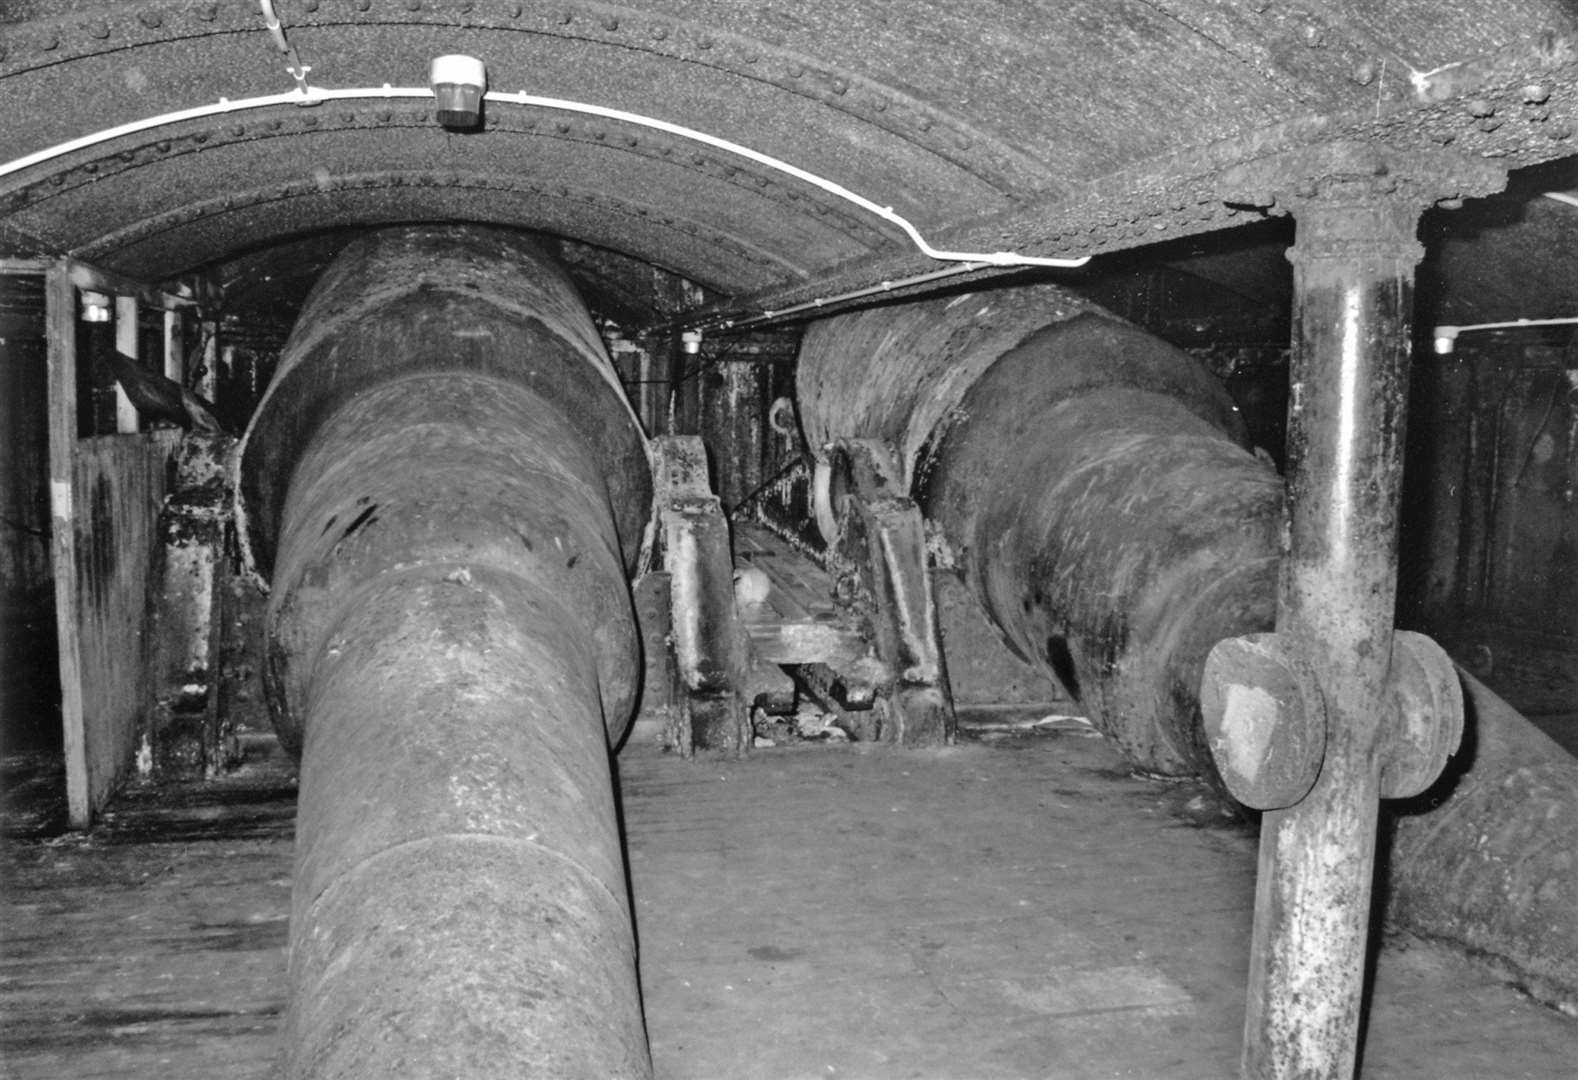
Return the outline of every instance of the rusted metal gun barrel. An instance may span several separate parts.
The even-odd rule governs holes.
[[[883,438],[898,449],[918,502],[946,540],[960,570],[1012,648],[1063,677],[1100,728],[1142,769],[1163,774],[1215,773],[1200,721],[1199,690],[1205,654],[1221,639],[1270,630],[1274,623],[1283,499],[1281,480],[1242,445],[1242,428],[1223,392],[1191,358],[1049,285],[876,309],[815,324],[805,336],[798,385],[807,436],[820,449],[850,438]],[[1578,816],[1578,763],[1492,694],[1464,676],[1469,709],[1463,749],[1429,793],[1397,809],[1386,886],[1390,912],[1402,925],[1497,957],[1517,970],[1534,993],[1571,1011],[1578,1006],[1578,864],[1568,840]]]
[[[809,435],[823,445],[854,436],[884,438],[903,454],[916,500],[949,543],[957,568],[1015,652],[1054,671],[1088,710],[1092,721],[1147,772],[1191,776],[1214,768],[1200,737],[1197,696],[1203,658],[1216,641],[1246,625],[1269,625],[1274,615],[1278,513],[1283,491],[1275,473],[1245,446],[1242,422],[1222,387],[1193,358],[1057,289],[1046,286],[878,309],[817,323],[806,335],[798,378]]]
[[[493,1076],[642,1077],[650,1075],[609,757],[630,716],[641,665],[627,583],[651,508],[646,444],[610,372],[589,318],[567,279],[531,243],[499,231],[413,227],[368,234],[343,252],[308,301],[246,442],[242,470],[249,545],[272,579],[267,688],[281,737],[302,756],[292,920],[287,1074],[293,1077]]]

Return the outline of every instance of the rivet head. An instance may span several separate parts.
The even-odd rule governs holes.
[[[1471,116],[1482,118],[1494,115],[1496,107],[1486,99],[1477,97],[1467,102],[1465,107]]]
[[[1365,60],[1356,65],[1351,74],[1352,80],[1359,85],[1367,86],[1374,82],[1378,73],[1378,69],[1375,63],[1369,60]]]
[[[667,26],[659,25],[652,28],[651,33],[651,37],[657,41],[663,41],[670,35]]]
[[[101,40],[108,38],[110,33],[108,24],[103,20],[95,20],[87,24],[87,30],[91,37]]]
[[[319,10],[320,4],[319,0],[302,0],[302,5],[305,11],[309,13],[313,13]]]
[[[144,26],[150,29],[155,29],[161,26],[163,21],[163,17],[161,12],[155,9],[146,9],[138,13],[138,20]]]
[[[217,3],[211,2],[204,2],[197,5],[194,9],[194,13],[199,20],[207,22],[212,21],[217,17],[218,11],[218,7]]]
[[[1522,92],[1524,102],[1528,104],[1542,104],[1550,98],[1550,88],[1538,83],[1532,83],[1523,87]]]
[[[618,31],[620,24],[619,18],[610,15],[603,18],[602,22],[602,26],[604,30],[611,33]]]

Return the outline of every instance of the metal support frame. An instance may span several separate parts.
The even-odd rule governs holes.
[[[1353,1076],[1361,1022],[1380,798],[1416,794],[1438,775],[1461,732],[1462,704],[1450,663],[1429,638],[1393,633],[1399,503],[1410,357],[1413,272],[1423,252],[1414,236],[1420,211],[1433,200],[1498,190],[1505,178],[1495,167],[1443,155],[1405,155],[1357,144],[1292,154],[1237,177],[1255,203],[1292,209],[1299,229],[1289,257],[1294,266],[1295,318],[1288,435],[1289,518],[1279,585],[1276,634],[1224,641],[1212,652],[1201,701],[1211,745],[1230,790],[1266,811],[1262,825],[1242,1074],[1254,1080],[1336,1080]],[[1280,751],[1284,767],[1267,768]]]
[[[870,623],[871,639],[884,669],[883,682],[873,702],[877,739],[909,746],[948,745],[954,740],[955,716],[946,676],[928,564],[924,522],[919,508],[907,495],[894,449],[879,439],[841,439],[835,449],[847,486],[836,545],[840,560],[849,565],[859,584],[861,615]]]
[[[735,608],[731,550],[728,523],[719,500],[709,487],[705,448],[696,436],[667,436],[653,440],[654,498],[662,549],[662,569],[669,575],[673,648],[679,671],[681,702],[667,740],[686,757],[701,750],[733,757],[749,752],[752,738],[748,704],[743,695],[750,645]]]

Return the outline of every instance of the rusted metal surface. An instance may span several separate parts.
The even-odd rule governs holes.
[[[1015,651],[1055,674],[1140,767],[1158,774],[1194,774],[1211,768],[1199,731],[1196,701],[1200,668],[1211,645],[1237,628],[1271,623],[1281,486],[1269,468],[1242,446],[1243,428],[1222,388],[1189,357],[1049,286],[1014,295],[960,296],[836,318],[810,328],[801,362],[801,405],[808,432],[884,438],[900,447],[919,502],[964,578]]]
[[[719,499],[709,490],[706,451],[697,437],[665,436],[654,442],[654,467],[663,568],[670,581],[673,649],[685,697],[668,741],[687,756],[699,751],[734,756],[749,752],[751,739],[748,704],[743,695],[748,659],[748,636],[737,614],[728,524]]]
[[[148,600],[149,625],[144,660],[150,677],[152,705],[146,724],[146,741],[139,771],[171,777],[213,775],[237,759],[233,721],[221,704],[225,596],[233,590],[234,533],[234,496],[230,472],[236,440],[228,435],[187,435],[175,450],[172,485],[158,516],[157,541],[152,550]]]
[[[920,509],[910,497],[894,447],[880,440],[851,438],[834,442],[831,465],[842,493],[836,537],[830,542],[830,555],[843,605],[867,630],[874,658],[884,668],[880,690],[873,702],[875,738],[913,747],[952,744],[955,719],[940,640],[939,619],[929,571],[930,560],[925,526]]]
[[[1069,290],[1049,285],[1016,289],[965,293],[921,307],[905,307],[905,315],[873,313],[814,323],[807,329],[796,377],[802,424],[809,449],[825,462],[828,447],[839,438],[859,437],[877,439],[893,445],[902,482],[908,486],[913,468],[930,434],[992,363],[1038,329],[1097,308]]]
[[[291,1076],[496,1075],[501,1066],[548,1075],[639,1078],[650,1074],[634,961],[634,945],[609,769],[609,750],[629,721],[640,676],[639,645],[626,578],[641,543],[650,485],[643,440],[604,364],[590,322],[561,273],[527,242],[502,233],[414,227],[370,236],[349,248],[310,302],[247,442],[243,464],[254,549],[271,556],[273,592],[269,615],[269,698],[282,738],[302,752],[301,794],[294,890],[286,1073]]]
[[[1305,797],[1317,780],[1326,751],[1327,717],[1315,673],[1298,648],[1286,638],[1273,632],[1224,639],[1211,649],[1203,669],[1200,695],[1203,727],[1225,788],[1239,801],[1256,809],[1275,809],[1293,805]]]
[[[1182,684],[1218,639],[1272,629],[1284,508],[1277,479],[1224,434],[1237,426],[1211,390],[1168,372],[1172,359],[1090,315],[1031,334],[991,367],[968,357],[970,333],[920,332],[902,321],[947,318],[942,301],[830,319],[809,330],[802,372],[808,430],[866,423],[887,437],[925,443],[916,481],[930,517],[1006,639],[1075,686],[1094,720],[1145,768],[1198,768],[1209,734],[1198,727],[1198,683]],[[1336,692],[1346,727],[1321,728],[1303,753],[1284,743],[1262,749],[1290,753],[1298,764],[1260,799],[1231,781],[1228,786],[1264,806],[1294,802],[1314,785],[1325,812],[1338,811],[1332,835],[1299,841],[1335,867],[1327,876],[1276,863],[1266,876],[1286,938],[1273,950],[1259,945],[1253,1007],[1273,1031],[1248,1062],[1267,1075],[1340,1074],[1352,1049],[1363,940],[1368,921],[1369,853],[1379,797],[1419,791],[1456,743],[1455,694],[1429,641],[1391,633],[1391,584],[1395,556],[1383,511],[1396,494],[1407,342],[1403,288],[1389,273],[1356,292],[1340,274],[1316,274],[1306,319],[1364,355],[1389,357],[1385,373],[1354,367],[1351,380],[1312,382],[1309,349],[1331,343],[1314,329],[1298,379],[1303,557],[1284,572],[1318,624],[1336,623],[1350,645],[1325,647],[1390,677]],[[1520,891],[1503,906],[1532,914],[1515,928],[1456,907],[1460,894],[1488,913],[1506,884],[1487,860],[1410,840],[1397,853],[1420,862],[1396,870],[1410,898],[1397,911],[1430,911],[1428,929],[1507,959],[1524,953],[1551,914]],[[912,342],[946,341],[956,361],[986,370],[973,387],[952,394],[941,428],[929,442],[907,434],[908,403],[901,397],[869,410],[857,391],[863,381],[927,398],[936,359]],[[1559,901],[1568,870],[1530,817],[1509,828],[1532,839],[1522,882],[1551,874]],[[1325,711],[1329,658],[1305,660],[1306,629],[1296,640],[1297,696]],[[1462,785],[1432,794],[1464,843],[1480,802],[1451,810],[1453,800],[1480,787]],[[1332,416],[1349,418],[1334,429],[1385,444],[1366,453],[1312,441]],[[1335,760],[1361,735],[1350,718],[1362,708],[1372,745],[1361,767]],[[1147,674],[1169,669],[1175,674],[1141,709],[1123,710]],[[1067,500],[1086,542],[1071,547],[1057,529],[1057,499]],[[1122,472],[1139,425],[1154,424],[1150,453]],[[1072,623],[1108,632],[1106,655],[1073,634],[1052,635]],[[1367,798],[1328,794],[1332,777],[1358,773]],[[1171,610],[1196,639],[1193,648],[1158,630]],[[1456,767],[1484,771],[1486,786],[1501,783],[1495,754]],[[1371,218],[1359,220],[1357,244],[1396,234]],[[1296,985],[1299,1005],[1269,985],[1271,971]],[[1517,736],[1522,719],[1482,735],[1490,743]],[[1285,813],[1267,816],[1268,845],[1277,846]],[[1344,506],[1345,534],[1320,513]],[[1166,606],[1191,587],[1198,600],[1179,610]],[[1330,487],[1337,464],[1357,491]],[[1367,391],[1343,412],[1343,386]],[[1163,498],[1171,475],[1191,494]],[[1459,884],[1454,875],[1469,864],[1481,878]],[[1177,551],[1182,537],[1202,544],[1193,556]],[[1327,486],[1308,479],[1312,452]],[[1330,582],[1321,575],[1332,557],[1342,563]],[[1211,450],[1202,457],[1187,449],[1190,439]]]
[[[1466,671],[1457,671],[1467,708],[1465,747],[1443,778],[1420,798],[1398,806],[1387,824],[1392,864],[1385,882],[1387,916],[1419,933],[1456,942],[1506,964],[1527,992],[1571,1015],[1578,1015],[1578,865],[1571,838],[1578,833],[1578,761]]]
[[[1346,138],[1421,147],[1449,142],[1522,165],[1569,155],[1578,120],[1573,11],[1560,0],[1500,0],[1488,11],[1475,4],[1329,5],[1321,10],[1192,1],[1117,6],[1092,0],[1034,9],[996,4],[913,4],[880,13],[833,0],[803,0],[782,11],[681,0],[649,0],[611,11],[589,0],[546,6],[412,0],[400,5],[282,5],[282,16],[317,85],[344,87],[415,81],[432,57],[462,42],[496,72],[527,72],[528,91],[652,114],[773,153],[915,218],[925,230],[971,250],[1110,251],[1229,226],[1243,218],[1217,191],[1220,170],[1309,142]],[[205,118],[117,140],[0,182],[7,242],[28,251],[77,250],[154,279],[321,228],[402,220],[472,218],[541,229],[628,253],[770,307],[930,268],[896,230],[823,191],[713,148],[597,117],[492,107],[482,138],[446,139],[426,101],[367,100]],[[291,89],[254,3],[153,1],[132,12],[108,0],[77,4],[29,4],[0,27],[0,79],[14,108],[0,124],[0,141],[24,154],[105,126],[203,103]]]
[[[1322,167],[1288,189],[1264,190],[1273,200],[1295,201],[1299,232],[1293,253],[1296,298],[1288,441],[1289,522],[1279,583],[1277,631],[1314,671],[1328,726],[1320,776],[1304,799],[1263,818],[1243,1062],[1244,1075],[1256,1078],[1348,1078],[1354,1072],[1361,1025],[1382,770],[1418,771],[1425,748],[1384,730],[1390,707],[1397,558],[1397,517],[1407,402],[1413,269],[1422,252],[1415,238],[1419,184],[1454,182],[1449,169],[1423,177],[1402,168],[1413,163],[1355,154],[1285,163]],[[1472,170],[1463,170],[1464,187],[1489,182]],[[1445,716],[1431,716],[1424,724],[1449,724]]]

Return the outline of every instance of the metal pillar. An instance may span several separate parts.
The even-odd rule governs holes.
[[[1450,664],[1428,638],[1393,636],[1398,511],[1410,355],[1413,269],[1423,251],[1414,238],[1419,210],[1428,203],[1413,178],[1425,176],[1479,192],[1500,185],[1494,170],[1401,159],[1360,146],[1338,146],[1298,154],[1260,185],[1264,204],[1293,205],[1299,232],[1290,256],[1295,272],[1295,324],[1288,435],[1289,520],[1280,575],[1276,635],[1226,641],[1211,653],[1202,694],[1206,726],[1229,789],[1264,808],[1242,1071],[1251,1080],[1343,1080],[1353,1075],[1361,1020],[1379,799],[1416,793],[1440,772],[1461,731],[1461,702]],[[1279,772],[1281,782],[1257,789],[1279,747],[1302,759]]]

